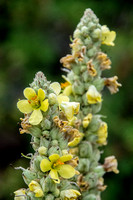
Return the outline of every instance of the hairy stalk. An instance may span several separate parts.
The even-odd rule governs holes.
[[[80,126],[79,128],[80,132],[84,133],[84,137],[80,143],[72,149],[69,150],[79,157],[79,162],[78,169],[80,174],[77,178],[77,183],[79,186],[82,193],[81,199],[86,200],[99,200],[100,198],[101,191],[104,191],[106,187],[104,183],[103,175],[107,172],[112,171],[118,174],[117,165],[117,161],[114,156],[110,156],[106,158],[104,164],[100,164],[99,162],[101,155],[101,146],[108,144],[107,143],[107,124],[102,120],[103,116],[99,114],[101,107],[103,99],[102,98],[102,91],[106,85],[112,94],[118,92],[118,86],[122,86],[117,81],[117,76],[109,78],[102,77],[102,72],[107,69],[111,69],[111,62],[107,55],[101,51],[100,47],[103,44],[111,46],[114,46],[114,40],[116,35],[114,31],[110,31],[105,25],[101,26],[98,19],[91,9],[87,9],[84,14],[79,23],[75,31],[74,31],[72,43],[70,45],[72,53],[62,58],[60,61],[67,70],[67,76],[62,75],[66,82],[62,84],[63,92],[64,95],[68,95],[71,101],[75,101],[80,103],[80,110],[78,115],[78,119],[80,122]]]
[[[105,190],[103,175],[107,172],[113,171],[118,174],[117,165],[117,161],[113,155],[106,158],[104,164],[99,163],[101,155],[100,147],[107,144],[107,125],[102,119],[102,115],[98,114],[101,108],[102,100],[102,96],[101,92],[106,85],[112,93],[117,93],[119,84],[116,76],[109,78],[101,78],[102,71],[110,68],[111,62],[107,55],[100,50],[101,43],[114,46],[115,32],[110,30],[105,26],[101,26],[95,14],[88,8],[84,14],[74,33],[72,43],[70,46],[72,50],[70,55],[62,58],[61,62],[68,72],[67,76],[63,76],[66,81],[60,85],[58,82],[48,82],[42,72],[37,73],[33,82],[24,91],[24,95],[26,99],[18,101],[17,106],[20,111],[25,114],[21,122],[20,134],[26,133],[32,135],[31,144],[34,150],[34,154],[29,154],[24,157],[30,159],[30,166],[26,169],[20,167],[16,168],[22,170],[22,176],[28,188],[22,188],[15,191],[15,200],[74,200],[78,199],[87,200],[99,200],[101,192]]]

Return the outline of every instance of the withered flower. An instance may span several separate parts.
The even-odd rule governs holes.
[[[60,59],[60,63],[62,63],[65,68],[70,69],[71,69],[71,64],[75,62],[75,57],[74,59],[73,55],[68,54],[67,56],[63,57]]]
[[[119,88],[117,87],[123,86],[121,84],[117,82],[118,78],[117,76],[113,76],[115,77],[107,78],[105,79],[104,83],[108,88],[111,94],[117,93],[119,90]]]
[[[87,62],[87,69],[90,75],[94,77],[95,75],[96,77],[97,73],[96,69],[95,69],[93,64],[92,63],[92,58],[91,60]]]
[[[98,180],[98,184],[97,187],[99,191],[104,191],[107,187],[107,185],[104,185],[104,180],[101,176]]]
[[[80,174],[77,179],[77,183],[80,188],[81,192],[85,191],[89,189],[89,183],[85,181],[83,176],[84,175]]]
[[[97,60],[100,62],[100,66],[101,70],[109,69],[111,68],[110,64],[111,66],[111,62],[110,59],[106,56],[108,55],[102,52],[99,52],[97,56]]]
[[[29,128],[31,128],[32,125],[29,123],[29,118],[28,114],[23,115],[26,117],[24,118],[20,118],[21,122],[21,127],[23,127],[19,129],[20,133],[21,134],[26,133],[30,133]]]
[[[108,172],[113,172],[117,174],[118,172],[119,174],[119,170],[117,168],[118,164],[116,159],[115,156],[108,156],[110,157],[106,157],[104,163],[104,165],[103,166],[105,171]]]

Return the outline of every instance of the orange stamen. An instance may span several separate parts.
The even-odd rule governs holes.
[[[61,160],[57,160],[55,164],[54,162],[54,167],[58,166],[59,165],[63,165],[64,164]]]
[[[69,82],[63,82],[65,83],[61,83],[61,88],[63,89],[69,85],[70,85]]]

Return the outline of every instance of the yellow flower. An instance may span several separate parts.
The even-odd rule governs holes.
[[[99,93],[94,85],[91,85],[88,90],[86,94],[87,99],[89,104],[95,104],[102,101],[101,96],[101,94]]]
[[[108,126],[107,128],[107,123],[103,122],[102,122],[99,129],[98,128],[97,136],[98,134],[98,138],[97,142],[100,144],[106,145],[106,141],[108,133],[107,130]]]
[[[42,113],[41,111],[45,112],[47,111],[49,106],[48,99],[45,99],[45,93],[43,89],[42,91],[41,87],[39,90],[38,88],[38,92],[36,95],[36,91],[35,93],[34,89],[27,87],[24,91],[24,96],[28,99],[26,100],[19,100],[17,104],[18,109],[23,113],[27,114],[32,112],[31,116],[30,114],[29,122],[30,124],[35,125],[39,124],[42,121],[43,117]]]
[[[33,180],[32,180],[29,185],[30,192],[31,191],[35,193],[35,197],[43,197],[44,195],[43,191],[42,191],[41,187],[38,182],[37,182]]]
[[[78,114],[80,106],[80,103],[76,102],[62,102],[60,106],[65,115],[69,122],[70,120],[70,122],[73,121],[75,119],[74,114]]]
[[[61,90],[61,87],[59,83],[57,82],[52,82],[54,83],[50,84],[50,86],[54,92],[57,96],[57,100],[59,104],[59,107],[61,103],[64,102],[69,102],[69,100],[68,96],[67,96],[64,94],[60,94]]]
[[[102,25],[101,31],[102,29],[102,34],[101,41],[102,39],[102,44],[105,44],[110,46],[114,46],[115,45],[113,41],[115,40],[116,36],[116,32],[114,31],[110,31],[106,25],[104,25],[103,27]]]
[[[62,199],[67,200],[76,200],[78,197],[79,196],[82,194],[78,191],[73,189],[68,189],[70,190],[65,190],[61,191],[61,195]]]
[[[49,174],[55,183],[60,183],[60,178],[59,180],[58,174],[62,177],[66,179],[68,179],[74,176],[76,172],[76,170],[70,165],[64,163],[72,159],[74,157],[70,154],[64,155],[60,157],[58,154],[53,154],[49,156],[49,160],[47,159],[43,159],[40,164],[40,167],[43,172],[51,171],[50,172]]]
[[[68,143],[69,148],[70,147],[74,147],[78,145],[84,136],[84,134],[78,131],[79,132],[75,135],[73,140]]]
[[[25,200],[26,199],[25,192],[26,194],[25,189],[20,189],[14,192],[15,196],[14,200]]]
[[[85,117],[84,118],[82,122],[84,128],[87,128],[92,118],[92,114],[90,113]]]

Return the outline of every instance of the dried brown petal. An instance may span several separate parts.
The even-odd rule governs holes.
[[[119,170],[117,168],[118,164],[116,159],[115,156],[110,156],[106,158],[105,157],[105,161],[103,166],[105,171],[108,172],[113,172],[117,174],[118,172],[119,174]]]
[[[111,68],[110,64],[111,66],[111,62],[110,59],[106,56],[108,55],[102,52],[99,52],[97,58],[97,59],[100,63],[100,66],[101,70],[109,69]]]
[[[97,73],[96,68],[95,70],[93,63],[92,65],[92,61],[91,59],[88,63],[87,61],[87,69],[90,75],[94,77],[95,75],[96,77]]]
[[[75,57],[74,59],[73,55],[68,54],[67,56],[63,57],[60,59],[60,63],[62,63],[65,68],[71,69],[71,64],[75,62]]]
[[[29,128],[31,128],[32,125],[29,123],[29,117],[26,113],[25,116],[25,118],[20,118],[21,122],[21,127],[23,127],[19,129],[20,133],[21,134],[26,133],[30,133]]]
[[[121,86],[121,84],[117,82],[118,78],[117,76],[113,76],[115,77],[107,78],[105,79],[104,83],[108,88],[111,93],[112,94],[113,94],[119,91],[119,88],[117,88]]]
[[[84,191],[88,190],[89,188],[89,183],[85,181],[83,176],[84,175],[80,174],[77,179],[77,183],[80,188],[81,192]]]
[[[107,187],[107,185],[104,185],[104,180],[101,176],[98,181],[98,183],[97,187],[99,191],[104,191]]]

